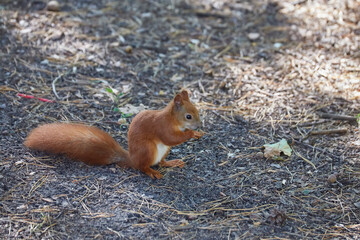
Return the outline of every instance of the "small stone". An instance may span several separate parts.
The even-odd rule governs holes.
[[[62,207],[66,207],[70,204],[65,200],[63,200],[61,203]]]
[[[337,174],[331,174],[330,176],[329,174],[328,181],[330,183],[335,183],[337,180]]]
[[[283,44],[281,43],[274,43],[274,45],[272,45],[276,48],[279,48],[283,46]]]
[[[264,158],[264,156],[263,152],[257,152],[255,155],[256,158],[260,159]]]
[[[145,12],[147,13],[142,13],[141,16],[143,18],[150,18],[152,14],[149,12]]]
[[[102,176],[97,179],[101,181],[108,179],[107,178],[106,176]]]
[[[191,39],[190,42],[195,45],[197,45],[201,42],[197,39]]]
[[[308,195],[312,192],[314,191],[309,189],[305,189],[301,192],[305,195]]]
[[[282,189],[283,185],[282,182],[279,181],[275,183],[276,190],[277,189]]]
[[[258,33],[249,33],[247,36],[249,39],[250,40],[255,41],[253,40],[257,40],[260,36],[260,34]]]
[[[360,202],[356,202],[355,204],[354,202],[354,206],[360,209]]]
[[[24,204],[21,205],[16,208],[20,210],[27,209],[27,206]]]
[[[49,63],[48,59],[45,59],[39,63],[42,65],[48,65]]]
[[[58,1],[53,0],[51,1],[47,4],[47,10],[50,11],[59,11],[60,9],[60,5]]]
[[[118,121],[119,124],[126,124],[127,122],[125,118],[120,118]]]
[[[132,46],[129,45],[125,47],[125,52],[130,54],[134,51],[133,50]]]
[[[281,165],[272,163],[271,165],[270,163],[270,166],[280,169],[281,167]]]
[[[194,220],[198,218],[198,216],[196,215],[187,215],[186,218],[188,220]]]
[[[180,225],[188,225],[189,223],[186,219],[182,219],[181,221],[180,219]]]

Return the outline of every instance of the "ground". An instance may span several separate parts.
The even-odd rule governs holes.
[[[6,239],[292,239],[359,239],[360,225],[360,141],[357,117],[360,112],[359,44],[360,40],[360,2],[355,0],[331,0],[296,1],[256,0],[247,1],[225,0],[177,0],[127,1],[99,0],[61,1],[58,11],[46,10],[47,1],[1,0],[0,5],[0,152],[0,235]],[[160,109],[182,88],[190,90],[192,100],[200,111],[205,136],[173,148],[168,159],[181,158],[187,163],[184,168],[165,169],[157,167],[165,176],[162,180],[154,180],[136,170],[123,169],[116,166],[93,167],[58,156],[32,151],[23,147],[23,141],[30,130],[43,123],[67,121],[80,122],[99,127],[109,133],[126,148],[127,128],[137,108]],[[264,156],[263,145],[275,143],[284,138],[291,146],[291,156],[282,156],[276,160]],[[339,134],[328,134],[324,130],[340,130]],[[323,114],[336,114],[335,120]],[[31,100],[20,94],[35,96]]]

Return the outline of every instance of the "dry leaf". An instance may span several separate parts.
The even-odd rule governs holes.
[[[265,149],[264,152],[264,156],[267,158],[276,158],[280,157],[281,152],[282,153],[288,156],[291,156],[292,150],[285,139],[282,139],[282,140],[276,143],[272,144],[266,144],[264,145]]]
[[[136,114],[143,110],[145,110],[145,106],[142,104],[141,104],[138,106],[136,106],[128,104],[129,105],[127,105],[123,107],[118,108],[120,112],[128,114]]]
[[[261,222],[255,222],[252,224],[256,227],[260,226],[261,224]]]
[[[267,217],[267,222],[269,222],[273,225],[283,225],[285,222],[287,218],[287,216],[284,211],[283,211],[279,209],[272,209]]]
[[[184,76],[183,74],[179,74],[179,76],[177,73],[173,75],[170,79],[172,82],[176,82],[181,80],[185,77]]]

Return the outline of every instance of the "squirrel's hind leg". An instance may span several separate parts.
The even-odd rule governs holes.
[[[153,169],[149,167],[144,167],[146,168],[143,168],[140,170],[149,176],[153,179],[155,178],[157,179],[161,179],[163,176],[160,172]]]

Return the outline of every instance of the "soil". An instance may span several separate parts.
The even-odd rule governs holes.
[[[59,1],[59,11],[48,11],[46,1],[4,0],[0,2],[0,217],[0,235],[4,239],[360,239],[360,139],[359,126],[360,102],[359,52],[360,32],[360,2],[335,0],[294,1],[178,0],[125,1],[101,0]],[[23,142],[29,131],[40,124],[54,122],[80,122],[98,127],[109,133],[126,148],[128,126],[139,108],[161,109],[183,88],[188,89],[202,117],[204,137],[173,147],[168,159],[182,158],[186,163],[184,168],[157,168],[165,177],[156,181],[138,171],[115,166],[93,167],[66,158],[26,149]],[[275,143],[285,138],[292,150],[291,156],[271,157],[264,153],[263,145]],[[323,113],[337,115],[330,118]],[[327,132],[339,129],[340,133]]]

